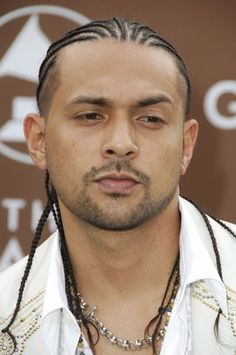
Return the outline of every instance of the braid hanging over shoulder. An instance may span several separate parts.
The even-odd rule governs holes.
[[[203,219],[208,230],[211,240],[213,249],[215,254],[217,270],[220,277],[223,282],[223,275],[220,257],[219,251],[217,246],[217,242],[208,216],[203,212],[197,204],[190,199],[189,199],[185,197],[184,198],[197,208]],[[219,219],[213,216],[209,216],[213,219],[222,227],[234,238],[236,239],[236,234],[223,222]],[[216,336],[219,337],[219,326],[220,314],[221,316],[223,310],[219,309],[214,326],[214,331]]]

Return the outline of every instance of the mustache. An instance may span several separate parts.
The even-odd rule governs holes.
[[[90,170],[90,171],[85,174],[83,179],[85,184],[87,185],[95,180],[99,175],[100,177],[103,173],[107,174],[106,173],[117,171],[118,174],[122,172],[125,173],[125,172],[131,174],[141,183],[145,186],[147,187],[150,183],[150,177],[144,173],[137,169],[132,166],[129,161],[112,161],[107,164],[100,167],[95,167],[93,166]]]

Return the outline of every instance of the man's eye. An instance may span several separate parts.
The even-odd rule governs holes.
[[[75,115],[77,116],[75,118],[80,120],[83,121],[91,121],[100,120],[101,118],[101,116],[99,114],[91,112],[92,113],[87,113],[79,115]]]
[[[164,119],[161,118],[157,116],[148,115],[150,116],[144,116],[139,118],[139,121],[149,124],[154,125],[160,125],[165,123]]]

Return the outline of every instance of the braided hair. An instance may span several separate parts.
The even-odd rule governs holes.
[[[89,328],[89,324],[93,325],[83,317],[79,300],[77,296],[78,292],[74,274],[69,254],[64,232],[60,209],[56,192],[52,184],[50,185],[49,173],[46,170],[45,183],[45,188],[47,196],[47,202],[37,225],[34,239],[33,239],[24,272],[20,285],[18,293],[18,297],[15,309],[9,323],[2,331],[3,333],[7,333],[13,341],[14,347],[13,354],[17,345],[16,340],[10,329],[14,322],[20,309],[20,307],[26,282],[28,278],[37,246],[38,246],[44,227],[50,212],[52,212],[58,231],[60,239],[60,247],[65,276],[65,287],[67,298],[69,308],[74,315],[83,325],[87,331],[92,350],[96,342],[93,341],[90,329]]]
[[[62,49],[76,42],[95,41],[106,39],[111,39],[115,41],[122,41],[133,42],[138,44],[156,48],[161,48],[169,53],[174,58],[180,75],[183,79],[185,84],[185,115],[187,115],[190,109],[191,93],[191,86],[189,76],[184,61],[173,46],[157,33],[147,26],[138,23],[134,21],[129,21],[118,18],[113,18],[113,19],[94,21],[77,28],[69,32],[63,37],[51,44],[47,52],[46,56],[41,65],[39,72],[39,83],[36,94],[39,111],[46,115],[51,101],[51,98],[59,82],[57,68],[58,55]]]
[[[115,18],[102,21],[94,21],[71,31],[62,38],[54,42],[49,48],[39,70],[39,82],[36,94],[39,111],[46,115],[48,107],[51,98],[58,82],[57,67],[57,60],[59,52],[65,47],[73,43],[78,42],[91,41],[105,39],[112,39],[118,41],[128,41],[143,45],[164,49],[174,58],[180,74],[184,80],[186,88],[185,109],[186,116],[189,111],[191,96],[191,86],[185,63],[173,46],[158,34],[148,27],[133,21],[128,21],[121,19]],[[16,349],[17,344],[14,336],[11,331],[11,327],[15,320],[19,311],[25,287],[30,271],[35,253],[41,237],[44,226],[51,211],[52,212],[58,231],[60,239],[60,245],[65,277],[65,289],[70,310],[81,323],[87,331],[91,349],[95,354],[95,346],[98,338],[94,341],[91,334],[89,321],[84,318],[81,307],[80,299],[77,295],[78,288],[72,266],[66,241],[60,209],[57,194],[53,186],[50,182],[49,174],[46,170],[45,186],[47,197],[47,202],[37,226],[35,234],[28,257],[24,273],[20,284],[16,306],[12,316],[8,324],[2,331],[10,336],[14,344],[13,354]],[[216,259],[217,270],[222,280],[223,278],[220,257],[215,237],[211,226],[208,217],[201,211],[197,205],[193,203],[202,216],[208,229],[211,239]],[[152,323],[156,326],[152,337],[153,355],[157,355],[155,336],[158,332],[161,324],[161,316],[157,315],[149,324],[146,329],[147,333]],[[164,308],[164,302],[170,288],[173,270],[168,281],[164,299],[160,308]],[[236,236],[224,223],[217,219],[215,220],[235,238]],[[219,310],[215,326],[217,332],[221,310]]]

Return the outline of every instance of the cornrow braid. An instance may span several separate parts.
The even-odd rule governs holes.
[[[93,327],[98,335],[98,331],[91,322],[84,318],[82,311],[79,297],[77,297],[78,291],[77,285],[70,258],[65,236],[63,224],[58,200],[56,192],[52,184],[50,191],[48,184],[46,185],[46,189],[49,200],[51,204],[51,209],[57,226],[60,239],[60,249],[64,268],[65,280],[65,289],[67,297],[69,308],[74,315],[77,320],[81,321],[85,328],[89,339],[90,345],[93,351],[96,344],[93,340],[91,332],[89,327],[89,323]],[[50,182],[48,170],[46,174],[48,180]]]
[[[95,346],[99,338],[97,329],[91,322],[84,318],[81,307],[80,300],[78,296],[78,289],[73,269],[70,258],[65,236],[61,214],[57,196],[56,195],[55,201],[55,205],[59,222],[59,227],[58,229],[60,237],[61,249],[61,254],[64,268],[65,278],[65,285],[67,298],[69,307],[71,311],[74,315],[76,319],[80,321],[86,329],[92,352],[95,353]],[[92,334],[90,330],[89,325],[93,327],[97,334],[97,339],[95,342],[93,339]]]
[[[190,199],[184,197],[185,199],[195,206],[203,218],[206,225],[211,238],[213,249],[215,254],[217,269],[219,275],[222,281],[223,281],[223,276],[221,264],[219,251],[217,246],[217,242],[212,228],[208,217],[205,213],[204,214],[197,204]],[[213,216],[209,216],[213,219],[222,227],[232,236],[236,239],[236,234],[223,222],[219,219]],[[214,327],[214,331],[216,336],[219,337],[219,324],[220,316],[222,313],[222,311],[220,307],[215,321]]]
[[[126,40],[128,36],[127,28],[126,26],[126,22],[118,18],[115,18],[113,19],[116,24],[118,32],[119,34],[120,32],[120,39],[122,40]]]
[[[77,297],[78,291],[77,285],[70,258],[65,236],[63,224],[57,195],[53,185],[51,185],[51,189],[49,188],[49,184],[46,184],[46,189],[47,195],[51,205],[51,210],[53,214],[55,222],[56,223],[60,239],[60,249],[64,268],[65,280],[65,289],[69,308],[74,315],[77,320],[81,321],[85,328],[87,332],[90,344],[93,351],[96,344],[93,340],[90,329],[88,325],[89,324],[94,328],[93,324],[84,318],[82,311],[79,297]],[[50,183],[49,173],[50,172],[46,171],[46,178]],[[98,333],[97,329],[94,330]]]
[[[14,322],[20,309],[20,307],[26,282],[28,278],[31,268],[36,249],[40,240],[43,229],[51,210],[50,208],[50,204],[48,201],[43,211],[36,228],[35,236],[32,242],[25,269],[24,272],[20,285],[18,293],[18,296],[16,304],[15,309],[9,323],[8,324],[3,330],[2,328],[2,333],[7,333],[10,337],[12,340],[14,345],[14,349],[13,353],[15,352],[17,344],[14,335],[11,333],[10,328]],[[45,186],[48,182],[46,177]]]
[[[90,22],[69,32],[63,37],[51,44],[47,52],[46,56],[41,65],[39,72],[39,82],[36,94],[38,106],[40,113],[46,114],[46,106],[50,104],[50,100],[51,98],[49,92],[52,94],[56,88],[58,77],[58,73],[56,72],[57,66],[58,53],[64,48],[76,42],[80,42],[107,39],[113,39],[117,41],[126,41],[157,48],[161,48],[169,53],[175,60],[178,70],[184,81],[186,87],[185,110],[185,116],[189,112],[191,97],[191,84],[185,63],[174,47],[167,41],[149,27],[134,21],[130,21],[119,18],[115,18],[106,20]]]
[[[201,215],[204,220],[205,224],[207,227],[209,234],[210,235],[213,248],[215,255],[216,260],[217,270],[222,281],[223,281],[222,269],[221,264],[220,257],[217,245],[217,242],[211,225],[208,217],[199,207],[197,204],[190,199],[185,198],[185,199],[193,204],[197,209],[200,213]]]
[[[66,280],[66,290],[68,302],[71,310],[75,315],[77,319],[82,319],[82,314],[78,300],[78,298],[74,296],[78,293],[77,286],[74,275],[71,262],[65,237],[63,225],[58,201],[57,197],[56,196],[55,203],[55,204],[59,221],[58,228],[60,236],[60,243],[62,259],[63,261]],[[76,308],[73,303],[74,299],[77,304],[76,303]],[[71,291],[72,289],[73,293]]]
[[[67,254],[68,256],[68,251],[65,245],[62,249],[62,240],[65,239],[64,236],[64,229],[61,220],[60,213],[58,213],[59,209],[58,201],[54,187],[52,186],[50,191],[49,184],[46,184],[46,191],[48,198],[48,200],[50,203],[51,210],[53,214],[56,225],[59,233],[61,246],[61,253],[63,261],[65,276],[65,285],[68,302],[69,307],[72,312],[73,310],[73,304],[71,298],[70,285],[68,281],[68,277],[67,272],[68,268],[68,264],[67,260],[68,260]],[[46,173],[46,178],[49,182],[49,174],[47,170]],[[54,206],[55,203],[55,208]]]
[[[225,229],[232,237],[236,239],[236,234],[231,230],[233,229],[231,229],[222,221],[216,217],[211,215],[210,217],[213,219]]]
[[[211,215],[212,220],[213,219],[227,231],[232,237],[236,239],[236,235],[232,230],[232,229],[227,226],[224,222],[214,216]],[[219,333],[218,328],[219,330],[219,322],[220,314],[223,312],[221,311],[223,310],[219,309],[215,324],[214,329],[215,334],[218,336]]]
[[[177,276],[175,278],[172,291],[169,298],[167,302],[166,303],[167,295],[169,294],[171,283],[173,280],[174,274],[177,270],[179,271],[179,253],[178,254],[175,263],[171,271],[170,275],[168,279],[167,284],[162,301],[162,302],[158,310],[158,314],[150,321],[145,330],[145,335],[149,335],[151,326],[156,323],[154,331],[152,335],[152,343],[153,355],[157,355],[156,346],[156,339],[162,323],[163,316],[171,301],[174,296],[175,289],[179,281],[179,272],[178,272],[177,271]]]

